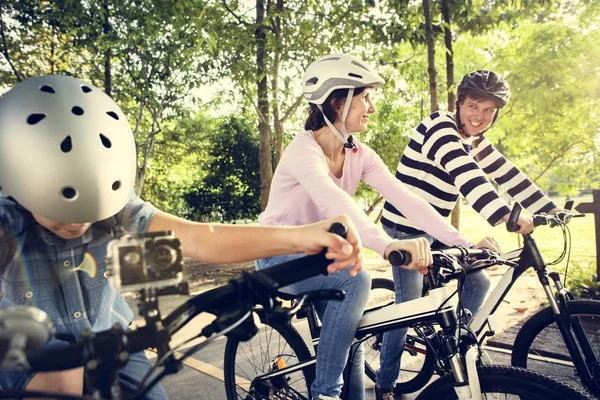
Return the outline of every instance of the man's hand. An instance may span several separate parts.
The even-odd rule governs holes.
[[[533,218],[531,216],[520,214],[517,220],[517,225],[519,229],[513,233],[515,233],[524,235],[533,232],[534,226]],[[504,222],[508,222],[510,214],[506,214],[503,218]]]
[[[479,241],[476,245],[475,243],[474,248],[484,249],[488,249],[496,253],[501,253],[501,250],[499,245],[496,240],[492,237],[486,237]]]

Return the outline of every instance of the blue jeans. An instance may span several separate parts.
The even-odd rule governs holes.
[[[368,300],[371,283],[370,275],[366,271],[362,271],[355,277],[350,276],[348,270],[325,276],[321,275],[287,286],[284,291],[292,293],[300,293],[313,290],[336,289],[345,290],[345,299],[341,301],[324,301],[315,303],[315,307],[322,323],[317,355],[316,372],[316,378],[311,387],[312,399],[318,399],[320,395],[339,398],[343,384],[343,373],[358,324]],[[364,400],[364,355],[362,346],[358,346],[355,356],[348,389],[349,398],[353,400]],[[280,263],[304,256],[294,255],[272,257],[258,260],[256,264],[257,269],[265,269]]]
[[[377,387],[386,389],[395,387],[400,370],[401,356],[405,341],[408,328],[402,328],[384,333],[380,356],[380,368],[377,373],[376,382]],[[409,270],[396,265],[392,268],[394,283],[396,304],[420,298],[423,286],[423,275],[415,270]],[[474,314],[479,310],[490,286],[490,280],[484,270],[468,275],[463,284],[462,301],[463,306]],[[394,239],[410,239],[418,237],[426,237],[432,244],[433,238],[427,234],[419,235],[411,235],[398,231],[393,228],[383,227],[387,234]]]
[[[119,379],[123,396],[127,399],[132,398],[137,391],[137,387],[141,382],[146,373],[150,370],[151,366],[147,358],[143,352],[130,354],[130,360],[123,368],[118,371]],[[16,390],[14,391],[24,390],[34,376],[35,372],[25,371],[0,371],[0,388],[7,390]],[[161,384],[157,383],[142,399],[151,400],[167,400],[167,396]],[[50,348],[55,348],[66,347],[70,343],[60,340],[54,339],[44,346]]]

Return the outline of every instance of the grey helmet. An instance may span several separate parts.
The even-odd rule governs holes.
[[[345,123],[355,88],[372,87],[379,87],[386,82],[370,66],[355,56],[342,54],[333,54],[322,57],[311,63],[306,70],[302,81],[304,97],[311,103],[317,105],[322,113],[322,105],[333,91],[339,89],[349,89],[341,119],[342,125],[340,133],[323,113],[324,120],[337,138],[346,145],[349,137]]]
[[[49,75],[27,79],[18,83],[0,99],[0,191],[6,196],[10,196],[32,213],[58,222],[73,223],[95,222],[112,216],[123,208],[132,192],[136,173],[136,149],[132,132],[124,113],[108,95],[90,84],[68,76]]]

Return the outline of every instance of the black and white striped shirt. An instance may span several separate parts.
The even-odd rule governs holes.
[[[501,222],[503,216],[510,212],[508,205],[499,195],[485,175],[490,176],[516,201],[533,213],[550,211],[555,205],[532,181],[498,151],[494,147],[490,141],[482,135],[477,138],[477,147],[472,146],[473,138],[464,139],[459,135],[453,114],[448,112],[434,112],[418,125],[399,162],[396,174],[396,178],[403,182],[411,191],[428,201],[444,218],[449,216],[458,198],[459,191],[467,200],[471,206],[493,226]],[[410,234],[419,234],[423,233],[390,203],[386,201],[384,207],[381,221],[383,225]]]

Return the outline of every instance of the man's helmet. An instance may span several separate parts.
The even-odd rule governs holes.
[[[489,70],[476,70],[465,75],[460,82],[457,88],[457,92],[460,96],[461,92],[469,91],[481,94],[485,97],[489,97],[494,100],[498,108],[502,108],[508,104],[510,96],[510,87],[503,77],[496,73]]]
[[[310,65],[306,70],[303,79],[303,96],[311,103],[319,105],[323,104],[332,91],[339,89],[350,89],[366,87],[378,87],[384,84],[384,80],[370,67],[361,60],[354,56],[341,54],[334,54],[319,58]]]
[[[132,132],[124,113],[108,95],[90,84],[68,76],[50,75],[28,79],[17,84],[0,99],[0,191],[6,196],[10,196],[32,213],[58,222],[73,223],[95,222],[112,216],[123,208],[132,192],[136,170],[136,150]]]

